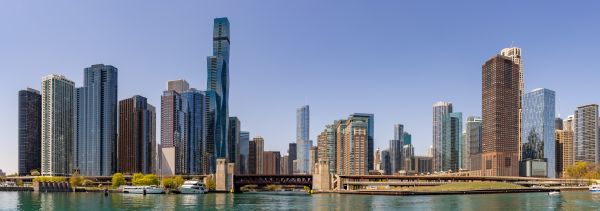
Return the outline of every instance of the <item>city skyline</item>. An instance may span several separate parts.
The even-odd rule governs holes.
[[[194,42],[193,48],[185,48],[190,55],[182,56],[182,60],[172,63],[167,61],[163,64],[147,60],[162,60],[153,57],[163,54],[151,54],[146,57],[131,57],[121,54],[110,55],[111,51],[119,51],[127,48],[127,46],[109,45],[108,49],[101,49],[100,51],[72,58],[59,56],[52,57],[55,61],[50,61],[43,59],[39,63],[35,62],[26,65],[18,61],[11,61],[8,52],[20,45],[9,44],[6,53],[2,52],[0,57],[4,57],[7,70],[13,69],[26,74],[17,73],[15,77],[6,82],[9,87],[2,91],[2,96],[10,97],[8,101],[2,104],[2,116],[11,121],[2,122],[3,133],[1,137],[8,146],[0,152],[9,155],[9,159],[0,165],[1,170],[11,172],[16,172],[17,166],[17,148],[18,144],[16,106],[18,90],[24,89],[28,86],[40,90],[41,77],[53,73],[64,75],[70,79],[75,79],[75,87],[79,87],[83,84],[80,80],[84,74],[80,70],[92,64],[104,63],[114,65],[120,69],[118,101],[137,94],[147,97],[152,105],[160,105],[160,95],[166,81],[181,78],[191,81],[192,87],[203,87],[205,62],[202,55],[211,55],[206,52],[210,43],[212,18],[226,16],[235,24],[236,29],[232,29],[235,33],[236,44],[232,58],[232,83],[230,116],[238,116],[242,124],[242,130],[265,137],[265,151],[276,151],[285,152],[289,143],[294,141],[294,109],[302,105],[307,104],[311,106],[311,119],[310,140],[317,140],[316,137],[326,124],[331,124],[332,120],[345,118],[350,113],[361,112],[372,113],[378,116],[376,121],[375,148],[385,149],[388,141],[393,137],[392,131],[388,129],[398,122],[404,123],[407,131],[412,132],[416,155],[422,155],[431,143],[431,114],[428,106],[435,102],[440,100],[452,102],[466,116],[481,116],[480,105],[480,64],[494,53],[505,47],[509,47],[511,41],[516,41],[517,46],[521,47],[526,57],[525,86],[525,92],[538,87],[546,87],[557,91],[557,106],[561,108],[563,117],[573,114],[576,107],[600,101],[598,94],[594,95],[593,90],[598,90],[592,85],[582,85],[587,80],[594,81],[589,77],[575,83],[566,81],[564,77],[549,78],[546,74],[551,75],[564,71],[582,74],[589,73],[594,74],[597,64],[589,64],[585,65],[578,63],[588,59],[593,59],[591,52],[579,51],[567,56],[553,57],[543,51],[550,51],[549,44],[558,45],[549,38],[542,41],[535,40],[533,37],[523,38],[516,34],[511,34],[495,40],[491,39],[484,39],[476,42],[483,46],[475,50],[466,50],[454,58],[465,62],[445,64],[451,69],[464,71],[456,73],[451,76],[435,69],[440,67],[433,65],[418,70],[440,74],[439,78],[448,77],[464,84],[473,83],[460,88],[451,88],[442,91],[420,90],[429,85],[425,77],[409,74],[412,62],[403,60],[396,62],[388,62],[374,68],[382,68],[386,70],[370,70],[376,73],[383,73],[384,77],[391,72],[397,71],[412,77],[425,84],[417,84],[411,83],[416,89],[402,86],[395,88],[386,78],[366,79],[369,85],[363,92],[367,93],[376,90],[381,93],[390,95],[399,90],[411,91],[415,89],[420,92],[410,92],[411,105],[378,96],[366,98],[367,103],[358,103],[350,105],[356,101],[347,101],[348,95],[343,93],[333,96],[323,90],[335,87],[340,83],[355,82],[363,79],[357,68],[349,68],[348,76],[338,76],[342,69],[357,62],[334,59],[333,63],[325,63],[325,68],[329,65],[339,64],[340,69],[329,73],[324,73],[326,78],[339,77],[326,86],[306,87],[305,91],[284,87],[290,82],[288,77],[305,77],[299,76],[303,69],[313,68],[309,65],[297,67],[290,67],[303,59],[294,59],[286,63],[278,63],[272,67],[268,63],[256,63],[242,57],[249,56],[250,43],[259,36],[244,37],[249,29],[258,32],[256,19],[243,20],[249,14],[214,12],[197,18],[186,24],[191,24],[199,30],[185,36],[186,42]],[[359,48],[363,50],[371,49],[364,44],[358,36],[351,38],[342,38],[331,46],[339,50],[344,49],[341,44],[356,41]],[[266,89],[290,90],[293,94],[287,93],[283,95],[276,93],[264,96],[255,90]],[[570,41],[566,48],[577,46],[583,49],[593,49],[599,43],[593,43],[585,48],[578,42]],[[432,60],[443,57],[426,46],[426,51],[417,51],[421,54],[429,52],[431,57],[426,60]],[[141,75],[144,83],[130,83],[136,81],[136,76],[146,71],[159,75],[154,77]],[[340,35],[351,28],[347,25],[342,24],[341,28],[332,32]],[[307,56],[302,49],[297,52],[292,52],[284,57]],[[72,46],[64,50],[66,55],[81,53]],[[50,44],[39,47],[29,47],[34,51],[39,50],[44,53]],[[468,44],[464,41],[441,45],[447,47]],[[260,75],[261,73],[271,75],[263,78],[246,78],[250,75]],[[356,57],[360,54],[338,52],[341,56]],[[154,37],[147,38],[157,42],[168,39],[174,34],[166,37],[158,39]],[[45,54],[39,53],[33,54],[34,58],[41,59]],[[384,56],[388,58],[401,57],[402,53]],[[292,23],[298,25],[298,19],[284,19]],[[286,79],[271,83],[271,77]],[[311,76],[302,79],[312,79],[318,73],[313,71]],[[311,26],[300,25],[301,29],[310,30]],[[358,21],[364,27],[377,27]],[[285,77],[276,74],[283,69]],[[25,42],[24,39],[17,39],[17,43]],[[13,35],[0,35],[10,39]],[[47,39],[63,40],[51,36]],[[169,49],[173,46],[161,46],[161,48]],[[144,65],[157,65],[154,69]],[[278,39],[269,34],[268,39]],[[23,33],[23,30],[16,30],[16,34]],[[301,46],[291,45],[293,50]],[[306,40],[315,40],[307,35]],[[261,72],[259,67],[268,67]],[[281,100],[284,95],[290,95],[294,97],[285,97]],[[333,110],[333,106],[338,106],[338,110]],[[268,98],[279,99],[273,102]],[[364,68],[363,64],[358,63],[359,67]],[[555,36],[564,40],[564,36]],[[387,104],[390,100],[390,106],[379,104]],[[440,79],[432,78],[439,83]],[[21,51],[17,51],[16,55],[20,55]],[[256,104],[256,106],[246,106],[250,104]],[[429,78],[431,74],[424,74]],[[319,24],[316,28],[323,27]],[[263,45],[265,40],[260,40]],[[44,28],[40,30],[51,30]],[[578,58],[570,57],[574,55]],[[456,79],[460,77],[465,79]],[[456,94],[461,92],[465,94]],[[421,109],[416,107],[425,107]]]

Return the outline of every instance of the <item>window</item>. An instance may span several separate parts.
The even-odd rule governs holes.
[[[506,167],[510,167],[511,165],[511,158],[509,157],[505,157],[504,162],[504,166]]]
[[[486,169],[492,169],[492,160],[486,160]]]

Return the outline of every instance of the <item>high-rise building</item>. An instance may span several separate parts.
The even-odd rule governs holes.
[[[204,173],[202,151],[204,148],[204,120],[205,93],[192,88],[191,89],[185,90],[179,93],[181,98],[181,109],[178,113],[184,116],[183,118],[179,118],[180,123],[179,127],[181,131],[179,142],[176,142],[176,158],[178,156],[179,174],[187,174],[196,175]]]
[[[434,154],[433,149],[433,145],[432,146],[431,144],[427,150],[427,154],[426,152],[427,157],[432,157],[432,159]]]
[[[375,167],[374,169],[375,171],[383,173],[381,170],[381,151],[378,147],[375,151],[375,156],[374,161]]]
[[[598,144],[599,139],[598,125],[599,127],[598,118],[598,105],[594,104],[579,106],[575,112],[574,121],[574,157],[575,161],[583,161],[593,163],[598,163],[600,156],[598,155],[600,144]]]
[[[468,116],[465,131],[466,132],[465,137],[463,140],[464,143],[468,143],[468,151],[463,151],[463,155],[468,156],[468,162],[465,169],[474,170],[481,170],[481,159],[480,155],[482,151],[482,125],[483,121],[481,117],[473,116]]]
[[[445,114],[452,113],[452,103],[448,102],[437,102],[433,104],[433,117],[432,121],[433,135],[432,139],[433,143],[433,171],[442,171],[442,130],[443,132],[442,123],[442,118]]]
[[[256,174],[260,175],[265,174],[264,167],[264,139],[260,136],[256,137],[254,137],[252,141],[255,149],[253,151],[255,155],[254,157],[255,163],[255,169]]]
[[[518,134],[519,160],[521,160],[522,148],[521,150],[522,144],[522,138],[520,134],[522,134],[523,115],[522,111],[523,105],[523,97],[525,93],[524,80],[524,70],[522,58],[522,52],[521,48],[512,46],[509,48],[505,48],[501,50],[500,55],[504,56],[512,60],[514,64],[518,65],[518,78],[517,80],[519,93],[518,100]]]
[[[460,149],[461,153],[460,162],[461,162],[460,169],[462,169],[466,170],[470,169],[470,147],[467,136],[466,127],[464,127],[461,136],[461,144]]]
[[[289,156],[287,155],[281,157],[280,168],[280,174],[285,175],[289,173],[287,173],[288,169],[288,162]]]
[[[414,168],[411,161],[414,157],[414,148],[412,144],[407,144],[409,145],[404,145],[402,151],[402,156],[403,160],[402,161],[403,163],[402,168],[401,170],[405,172],[405,173],[410,171],[414,169]]]
[[[367,125],[367,156],[368,154],[367,161],[367,171],[373,170],[374,168],[374,137],[374,114],[366,113],[355,113],[350,116],[353,117],[364,118],[368,118]]]
[[[279,151],[265,151],[263,155],[264,156],[263,161],[263,167],[264,169],[262,174],[267,175],[279,175],[281,167],[280,166],[281,155]]]
[[[249,132],[245,131],[240,131],[240,136],[239,141],[240,139],[239,148],[239,154],[238,161],[239,159],[239,164],[237,164],[238,172],[240,174],[249,174],[248,169],[249,148],[250,134]]]
[[[384,175],[390,175],[392,174],[390,158],[390,154],[389,150],[386,149],[381,151],[381,170],[382,170]]]
[[[248,167],[248,174],[252,175],[256,175],[257,173],[257,164],[256,166],[257,160],[256,143],[254,140],[250,140],[249,143],[249,148]]]
[[[337,175],[367,175],[369,170],[368,166],[369,156],[368,150],[369,148],[369,127],[371,126],[370,122],[373,118],[367,115],[351,115],[346,121],[336,121],[335,125],[337,142],[336,150],[337,154],[336,153]]]
[[[306,174],[309,170],[309,151],[311,146],[309,138],[309,129],[310,115],[309,106],[305,105],[297,109],[296,114],[296,136],[298,168],[298,173],[302,173]]]
[[[461,165],[461,159],[462,117],[462,112],[453,112],[451,113],[447,113],[442,116],[442,171],[450,171],[456,172],[460,169]]]
[[[555,167],[556,163],[555,154],[556,147],[555,146],[555,92],[547,89],[539,88],[527,93],[523,97],[522,118],[522,150],[520,176],[540,176],[552,178],[556,178],[556,172]],[[546,162],[546,169],[547,175],[541,175],[542,169],[524,169],[525,163],[531,160],[537,160],[542,162]]]
[[[402,165],[403,161],[402,156],[402,152],[403,144],[401,140],[395,140],[395,139],[389,141],[389,149],[390,157],[391,171],[392,173],[396,173],[402,169]]]
[[[186,80],[180,79],[176,80],[168,81],[167,84],[167,90],[170,90],[175,91],[179,93],[182,93],[190,89],[189,84]]]
[[[336,134],[335,130],[334,125],[326,125],[325,130],[319,134],[318,139],[318,160],[324,160],[328,161],[329,165],[329,173],[335,173],[336,142]]]
[[[514,62],[511,58],[499,55],[496,55],[487,61],[482,66],[482,112],[483,116],[482,137],[482,175],[487,176],[518,176],[519,142],[519,93],[519,76],[520,72],[519,65]]]
[[[287,173],[291,175],[297,172],[297,170],[294,166],[294,162],[296,161],[297,157],[297,144],[295,143],[289,143],[288,154],[289,158],[288,159],[288,171]]]
[[[403,144],[406,145],[412,144],[412,135],[410,133],[406,132],[404,132],[403,134],[402,141],[403,139]]]
[[[563,121],[563,129],[566,130],[574,131],[575,125],[575,117],[574,115],[570,115],[564,120]]]
[[[236,117],[229,117],[228,126],[229,133],[228,134],[229,138],[228,139],[228,146],[230,146],[228,149],[228,154],[231,156],[228,156],[228,162],[233,163],[237,163],[235,164],[239,166],[239,162],[240,148],[240,133],[241,125],[240,120]]]
[[[556,138],[556,167],[557,177],[563,177],[566,171],[566,167],[570,166],[574,164],[574,159],[573,142],[574,132],[571,130],[556,130],[555,134]]]
[[[555,120],[555,129],[558,130],[563,130],[564,126],[563,128],[563,119],[559,117],[556,117]]]
[[[75,124],[74,163],[74,167],[81,175],[92,176],[109,176],[116,171],[117,163],[117,154],[116,150],[117,142],[117,107],[118,69],[110,65],[97,64],[84,69],[84,83],[83,87],[77,88],[75,92]]]
[[[228,121],[229,71],[230,24],[227,18],[214,18],[213,39],[213,55],[207,57],[207,87],[206,95],[207,99],[205,116],[206,132],[205,136],[206,146],[204,150],[205,160],[209,165],[207,166],[208,172],[215,173],[216,158],[224,158],[228,159],[228,139],[227,131]]]
[[[49,75],[42,78],[41,95],[42,95],[41,154],[41,174],[51,176],[61,176],[70,175],[73,167],[73,159],[74,123],[74,83],[63,76],[57,75]]]
[[[394,140],[403,140],[404,134],[404,125],[402,124],[395,124],[394,127]]]
[[[156,144],[155,133],[156,129],[155,120],[156,115],[154,107],[147,103],[147,98],[137,95],[133,97],[119,101],[119,119],[117,151],[117,171],[124,173],[142,173],[147,174],[154,173],[155,165]]]
[[[34,89],[28,88],[28,89],[19,91],[18,126],[18,138],[19,149],[18,160],[18,172],[19,176],[24,176],[29,175],[32,170],[40,171],[41,165],[41,132],[42,98],[39,91]]]

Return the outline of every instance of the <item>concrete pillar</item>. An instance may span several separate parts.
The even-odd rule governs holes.
[[[217,159],[216,162],[216,187],[216,191],[228,191],[227,180],[227,174],[228,176],[227,169],[227,164],[226,159]]]
[[[236,168],[235,163],[228,163],[227,166],[227,172],[226,183],[227,189],[228,191],[232,191],[233,188],[234,190],[234,175]]]
[[[312,188],[317,191],[331,191],[332,189],[332,185],[331,180],[332,182],[332,176],[330,172],[329,171],[329,162],[325,160],[320,160],[319,162],[315,164],[313,171],[312,179],[313,183]]]

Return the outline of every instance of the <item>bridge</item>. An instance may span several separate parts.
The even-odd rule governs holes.
[[[240,188],[246,185],[254,185],[261,186],[274,185],[293,186],[291,185],[298,186],[305,186],[312,187],[312,175],[305,174],[301,175],[233,175],[233,180],[234,190],[238,193]]]

